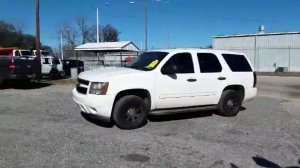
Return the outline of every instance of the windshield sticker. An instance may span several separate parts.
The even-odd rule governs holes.
[[[151,70],[152,69],[157,65],[159,61],[157,60],[155,60],[151,62],[148,66]]]

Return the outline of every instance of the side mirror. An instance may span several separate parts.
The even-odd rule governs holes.
[[[161,71],[163,73],[161,74],[167,75],[171,75],[176,74],[177,70],[177,66],[175,65],[171,65],[169,66],[163,67]]]

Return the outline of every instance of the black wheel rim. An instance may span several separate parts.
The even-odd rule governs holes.
[[[237,98],[231,97],[226,103],[225,107],[226,111],[233,112],[237,110],[238,110],[239,106],[239,102]]]
[[[124,116],[125,116],[126,121],[132,123],[137,123],[135,122],[139,121],[141,114],[141,107],[133,106],[128,108],[127,109]]]

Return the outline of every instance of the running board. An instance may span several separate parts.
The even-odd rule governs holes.
[[[216,110],[217,108],[217,106],[215,105],[208,105],[208,106],[192,107],[179,108],[165,109],[160,109],[154,110],[149,112],[149,115],[165,115],[181,113],[195,112],[202,111]]]

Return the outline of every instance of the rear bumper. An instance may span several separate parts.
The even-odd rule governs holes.
[[[98,116],[104,120],[110,120],[112,112],[112,109],[114,101],[115,96],[113,95],[92,95],[86,94],[88,95],[81,94],[77,92],[76,88],[74,88],[72,94],[73,92],[73,99],[82,112],[92,115]]]
[[[249,88],[245,90],[245,93],[244,102],[247,102],[252,100],[257,96],[257,92],[258,92],[257,88]]]
[[[39,75],[35,74],[10,74],[9,77],[9,79],[33,79],[37,77]]]
[[[40,77],[41,74],[34,73],[32,74],[7,74],[2,76],[1,79],[2,81],[13,80],[19,80],[34,79]]]

